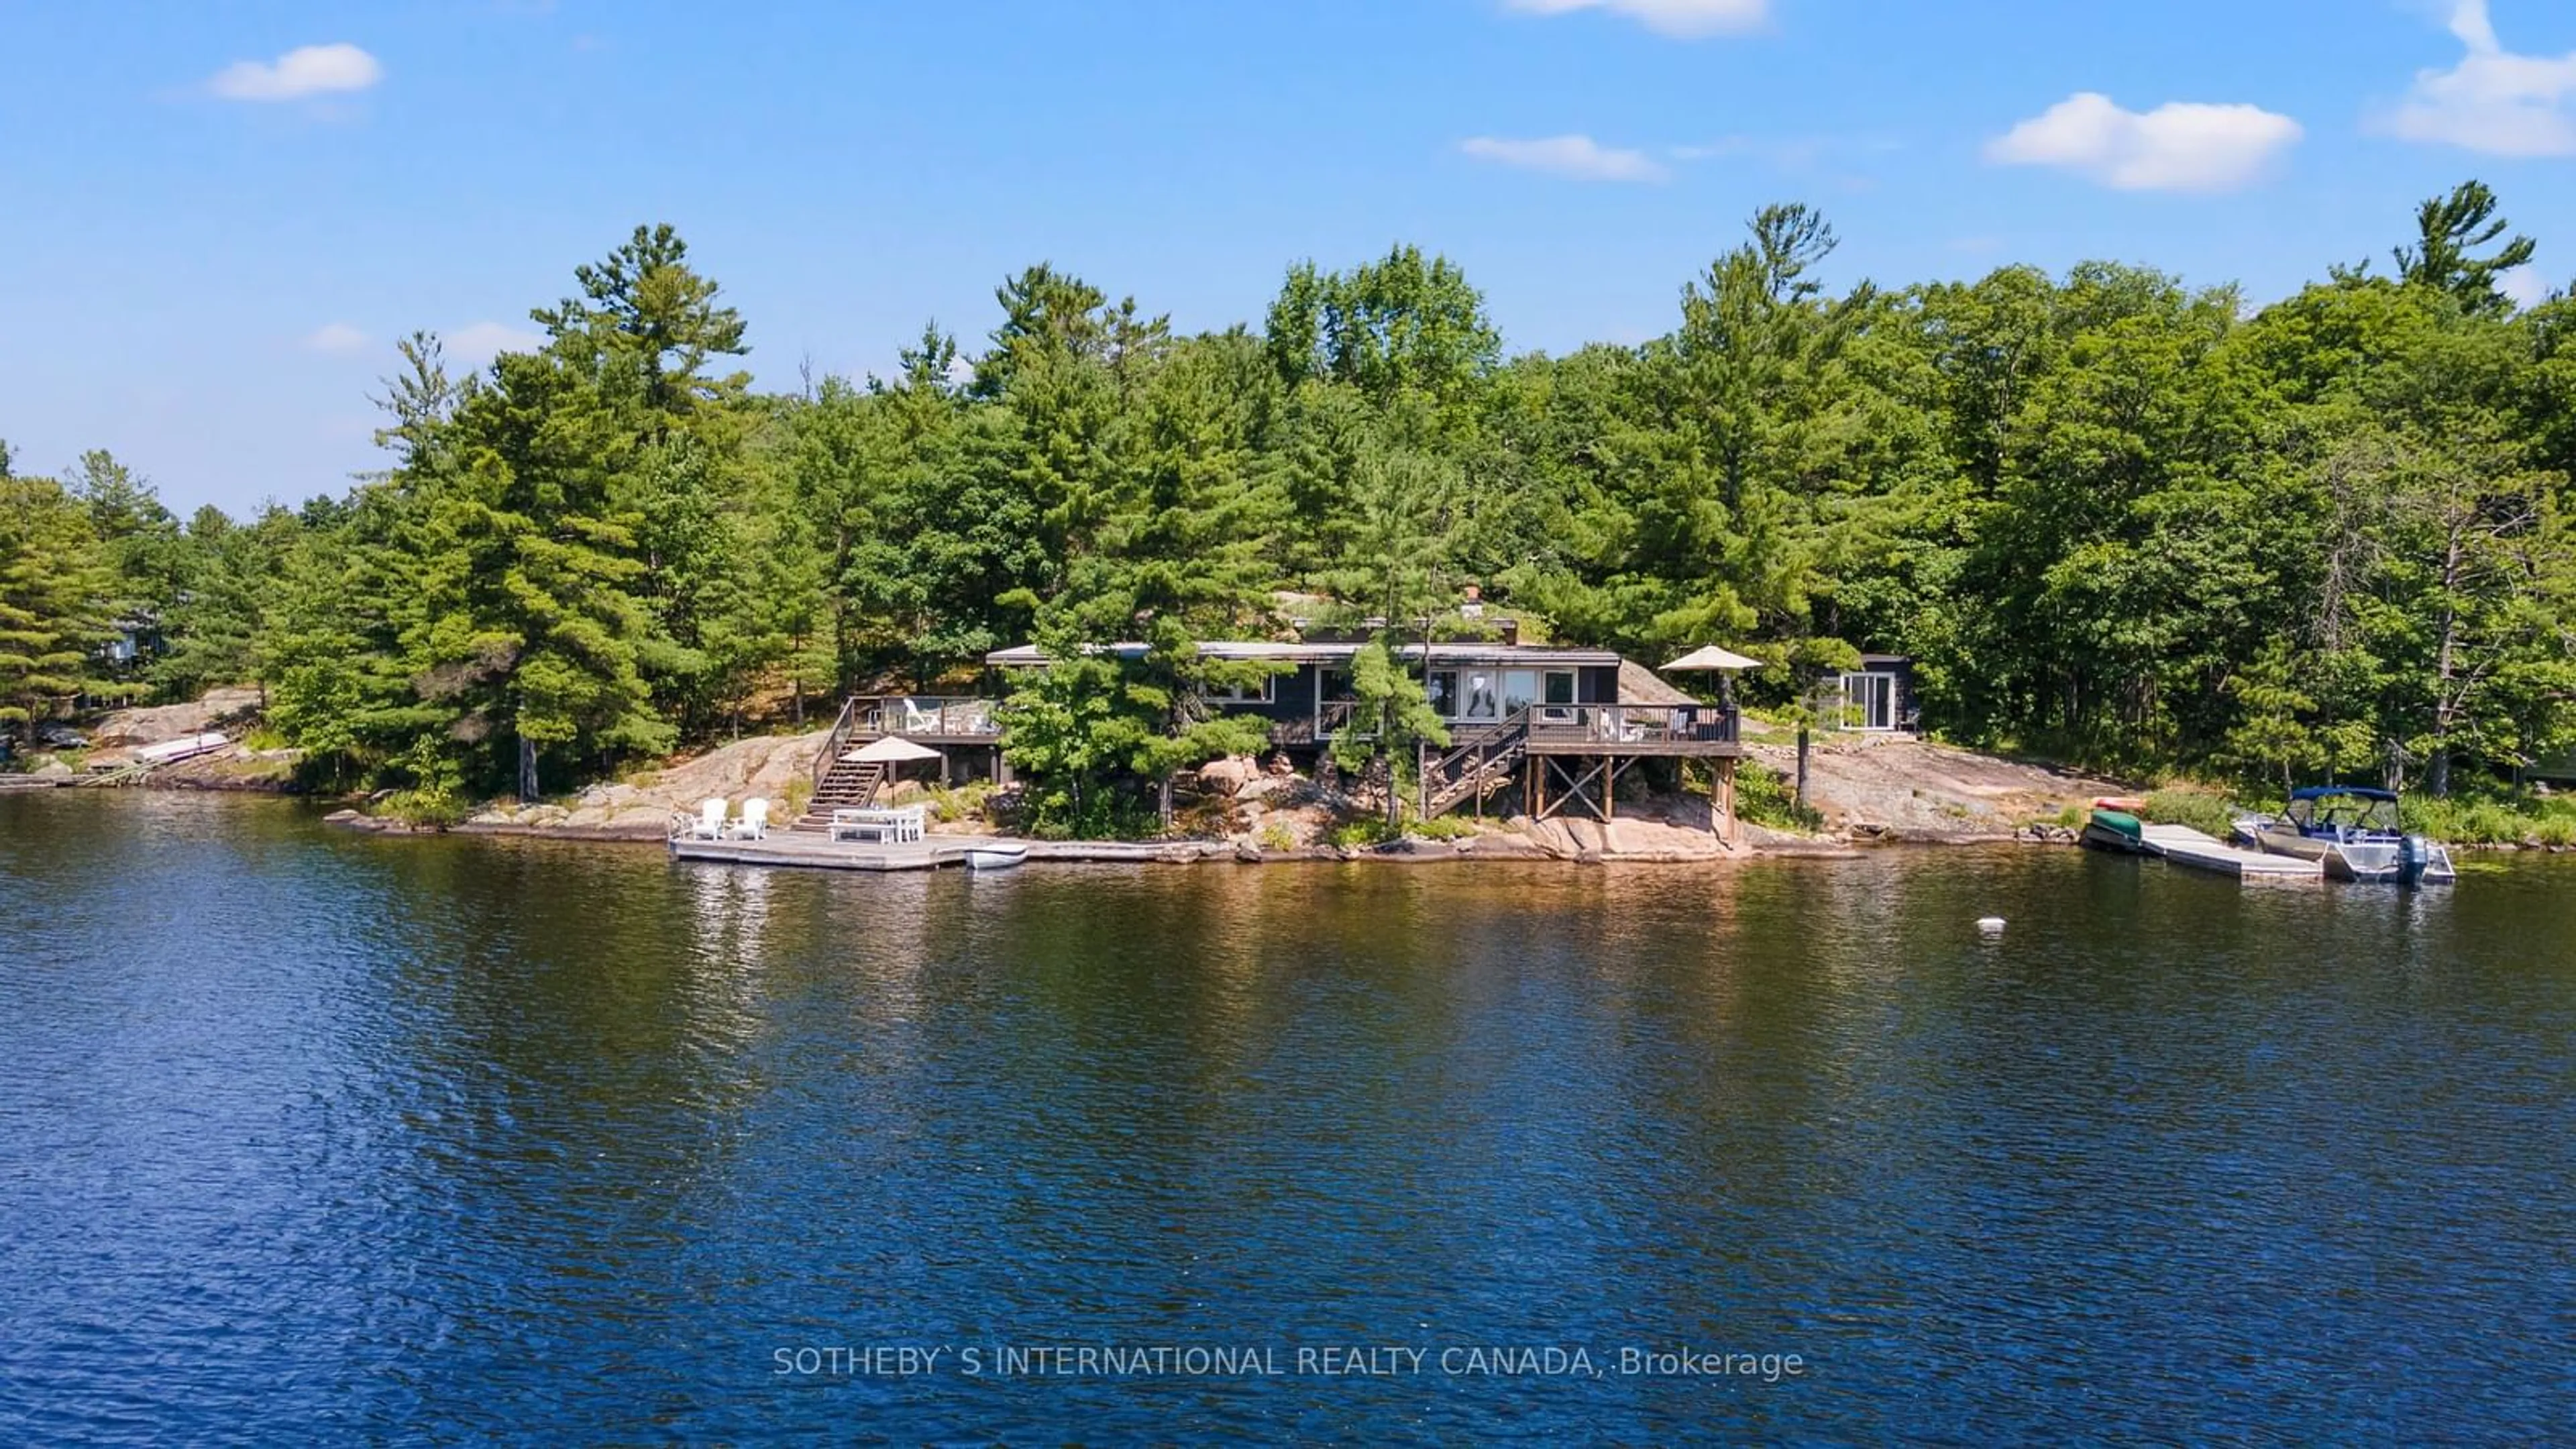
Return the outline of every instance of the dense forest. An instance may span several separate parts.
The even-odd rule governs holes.
[[[1952,738],[2107,766],[2241,777],[2392,777],[2434,794],[2505,782],[2576,737],[2576,300],[2516,309],[2498,279],[2532,254],[2475,182],[2425,204],[2407,243],[2256,311],[2235,292],[2115,263],[1838,294],[1818,280],[1835,234],[1807,207],[1773,206],[1681,293],[1671,332],[1643,345],[1511,356],[1461,270],[1408,246],[1343,272],[1293,266],[1261,325],[1183,336],[1141,306],[1042,264],[1006,281],[980,347],[929,325],[892,375],[761,394],[738,369],[750,332],[669,227],[641,228],[536,317],[545,346],[460,374],[418,333],[380,396],[390,467],[343,494],[237,521],[209,507],[182,522],[105,452],[51,479],[0,458],[0,718],[28,731],[81,696],[186,695],[214,682],[259,684],[274,727],[339,782],[396,784],[430,800],[554,789],[726,732],[808,719],[867,682],[955,679],[992,647],[1035,639],[1068,664],[1020,686],[1012,741],[1056,825],[1106,829],[1176,770],[1254,742],[1203,702],[1250,666],[1200,661],[1193,640],[1277,636],[1284,589],[1393,636],[1439,613],[1467,583],[1561,639],[1657,659],[1713,641],[1777,662],[1750,689],[1788,707],[1810,675],[1866,648],[1916,656],[1927,725]],[[1380,661],[1360,681],[1401,729],[1420,688]],[[139,632],[147,647],[112,666],[102,646]],[[1141,658],[1082,651],[1107,640],[1144,640]]]

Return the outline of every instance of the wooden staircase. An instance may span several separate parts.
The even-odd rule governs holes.
[[[1437,760],[1426,763],[1421,774],[1421,807],[1424,818],[1437,817],[1465,800],[1482,798],[1513,777],[1526,757],[1530,713],[1525,708],[1508,719],[1456,739],[1451,749]]]
[[[828,829],[835,808],[863,808],[872,804],[885,782],[886,767],[872,763],[845,763],[836,761],[826,773],[810,798],[805,812],[790,827],[798,832],[825,833]]]
[[[842,760],[856,725],[856,699],[847,700],[816,761],[813,774],[814,790],[802,815],[791,824],[792,831],[827,834],[834,809],[863,808],[871,805],[887,780],[888,769],[880,764],[851,762]]]

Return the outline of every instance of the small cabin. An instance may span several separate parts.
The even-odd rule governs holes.
[[[1916,700],[1914,660],[1907,656],[1887,654],[1863,654],[1859,668],[1840,673],[1833,696],[1827,700],[1826,718],[1836,729],[1864,733],[1919,733],[1920,725],[1919,707]]]

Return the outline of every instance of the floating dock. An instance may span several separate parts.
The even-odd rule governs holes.
[[[2189,868],[2233,876],[2240,879],[2323,880],[2322,862],[2251,851],[2228,845],[2196,829],[2172,824],[2145,824],[2142,829],[2141,849],[2150,854]]]

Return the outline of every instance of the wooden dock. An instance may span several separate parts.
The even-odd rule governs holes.
[[[2196,829],[2172,824],[2145,824],[2142,829],[2142,847],[2148,853],[2179,865],[2245,879],[2323,880],[2322,862],[2245,850],[2224,843]]]
[[[968,849],[981,846],[1026,847],[1028,861],[1067,860],[1150,863],[1188,861],[1232,854],[1232,848],[1191,843],[1044,842],[961,835],[932,835],[920,841],[890,842],[833,841],[815,833],[778,830],[759,840],[672,839],[667,846],[674,859],[698,862],[868,872],[920,871],[963,865]]]

